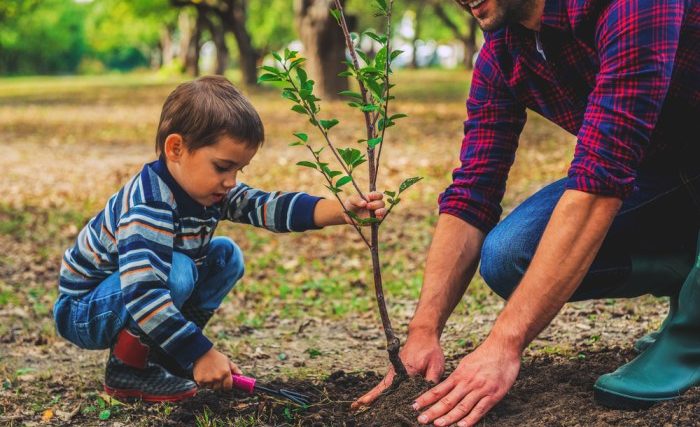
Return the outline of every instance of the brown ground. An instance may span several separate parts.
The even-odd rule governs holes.
[[[2,140],[0,202],[0,425],[235,425],[367,425],[348,412],[350,402],[377,383],[386,363],[383,339],[373,300],[366,253],[351,229],[338,228],[300,235],[276,235],[238,225],[223,224],[220,232],[235,239],[246,253],[247,274],[207,327],[206,334],[246,372],[268,382],[283,381],[316,397],[314,404],[305,410],[269,398],[204,392],[186,403],[153,405],[112,402],[99,393],[105,352],[83,352],[54,335],[51,313],[60,258],[84,222],[103,205],[107,197],[152,156],[151,142],[161,103],[175,82],[156,80],[149,76],[118,76],[109,78],[0,80],[0,136]],[[700,393],[693,391],[680,400],[640,412],[611,411],[594,405],[591,388],[595,378],[629,360],[632,341],[660,324],[666,303],[649,297],[632,300],[610,300],[570,304],[526,351],[522,371],[513,391],[483,420],[483,425],[587,426],[598,425],[698,426]],[[398,111],[410,114],[389,139],[383,170],[385,189],[395,188],[404,177],[418,175],[426,177],[407,197],[384,227],[382,253],[388,301],[396,330],[403,336],[420,288],[424,258],[436,218],[435,199],[447,184],[458,153],[467,77],[460,72],[424,71],[398,74]],[[267,125],[268,141],[242,179],[265,189],[302,190],[325,195],[317,176],[293,166],[305,153],[287,146],[292,131],[305,129],[302,121],[291,113],[275,91],[258,91],[249,93]],[[565,174],[573,139],[533,114],[525,130],[504,203],[506,212],[543,185]],[[450,321],[442,341],[450,367],[484,338],[503,303],[477,277]],[[355,123],[340,103],[327,105],[343,121]],[[340,124],[337,138],[353,142],[354,135]],[[384,425],[398,425],[394,419]]]

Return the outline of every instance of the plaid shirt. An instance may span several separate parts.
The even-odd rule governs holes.
[[[453,182],[440,197],[440,212],[454,215],[487,232],[497,224],[502,211],[500,206],[508,173],[513,162],[519,136],[526,120],[525,108],[530,108],[578,137],[575,154],[569,170],[565,188],[624,198],[633,190],[638,167],[651,159],[686,157],[698,152],[700,144],[700,14],[700,0],[546,0],[541,29],[537,33],[516,24],[485,35],[486,40],[477,60],[467,105],[468,114],[460,156],[461,166],[453,171]]]

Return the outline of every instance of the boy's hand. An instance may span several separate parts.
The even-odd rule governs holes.
[[[381,219],[385,216],[387,211],[383,200],[383,194],[378,192],[366,193],[369,202],[364,200],[358,195],[352,195],[344,201],[344,206],[346,210],[355,213],[360,219],[370,218],[370,212],[374,211],[376,218]],[[346,223],[352,225],[354,222],[345,212],[343,215]]]
[[[212,348],[205,354],[195,361],[193,368],[193,376],[196,383],[201,387],[210,388],[216,390],[227,389],[231,389],[233,385],[232,374],[242,374],[242,371],[225,355]]]

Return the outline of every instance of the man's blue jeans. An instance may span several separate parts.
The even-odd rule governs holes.
[[[108,277],[90,293],[79,298],[74,298],[64,295],[60,295],[54,306],[54,316],[58,333],[69,341],[84,349],[104,349],[109,347],[118,333],[128,324],[135,324],[125,306],[122,295],[119,275],[117,271]],[[167,283],[174,305],[180,309],[185,302],[205,310],[214,310],[219,307],[225,297],[244,274],[244,265],[242,252],[231,239],[224,237],[217,237],[211,240],[205,262],[198,269],[191,258],[178,252],[173,253],[172,267]]]
[[[648,294],[663,296],[676,295],[684,281],[663,280],[653,283],[646,281],[631,284],[632,259],[638,255],[653,260],[661,260],[665,257],[687,258],[687,274],[694,263],[696,240],[700,223],[700,161],[695,164],[679,172],[677,167],[650,167],[640,170],[636,183],[636,189],[623,203],[610,229],[598,254],[581,284],[572,297],[572,301],[613,297],[632,297]],[[559,180],[545,187],[529,198],[514,210],[487,235],[482,249],[480,273],[491,289],[503,298],[508,298],[520,282],[532,259],[545,228],[557,203],[565,190],[564,186],[565,180]]]

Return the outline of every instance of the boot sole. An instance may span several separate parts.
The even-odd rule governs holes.
[[[670,398],[658,398],[654,399],[637,397],[618,393],[596,387],[594,387],[594,400],[600,405],[614,409],[633,410],[638,410],[647,409],[656,404],[662,402],[676,399],[679,396],[675,396]]]
[[[125,399],[139,399],[145,402],[150,402],[154,403],[163,402],[178,402],[195,396],[197,392],[197,388],[175,395],[156,395],[145,393],[139,390],[133,389],[116,389],[103,385],[104,389],[107,394],[116,398]]]

